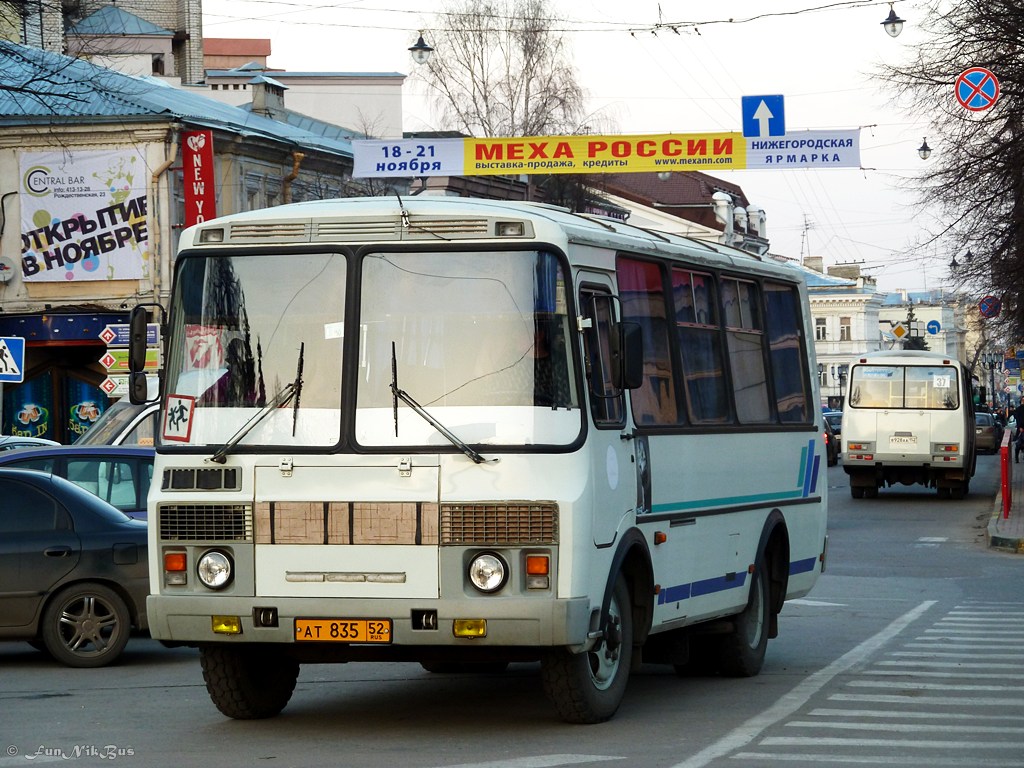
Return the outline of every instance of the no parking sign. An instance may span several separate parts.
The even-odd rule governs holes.
[[[955,84],[955,92],[958,102],[966,109],[973,111],[983,111],[994,105],[999,95],[999,83],[993,72],[985,68],[979,67],[972,67],[961,73],[957,78]]]

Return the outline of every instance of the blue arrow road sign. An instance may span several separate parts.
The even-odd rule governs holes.
[[[926,329],[928,333],[934,335],[939,333],[941,329],[941,324],[936,320],[932,320],[927,323]]]
[[[743,136],[759,138],[781,136],[785,135],[784,95],[760,95],[758,96],[741,96],[741,103],[743,127]]]
[[[0,337],[0,383],[21,383],[24,378],[25,339],[21,337]]]

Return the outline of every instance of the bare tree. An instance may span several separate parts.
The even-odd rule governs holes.
[[[942,225],[931,233],[927,246],[944,248],[957,265],[952,274],[959,286],[979,295],[990,293],[1002,297],[1004,331],[1012,338],[1024,338],[1024,7],[1019,0],[925,0],[914,13],[928,36],[905,64],[881,66],[878,76],[895,92],[908,112],[931,119],[931,141],[935,146],[928,172],[914,182],[922,206],[942,211]],[[972,67],[984,67],[997,74],[1001,90],[997,103],[985,111],[971,111],[961,107],[954,96],[954,84],[959,74]]]
[[[479,137],[528,136],[578,133],[583,115],[584,92],[577,82],[566,40],[552,29],[559,20],[548,8],[547,0],[458,0],[437,16],[433,42],[435,52],[420,73],[435,99],[444,128]]]

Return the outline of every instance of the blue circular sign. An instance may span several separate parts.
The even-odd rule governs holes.
[[[926,329],[928,333],[934,335],[939,333],[941,329],[941,324],[936,320],[931,320],[926,324]]]

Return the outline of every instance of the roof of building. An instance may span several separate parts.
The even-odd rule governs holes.
[[[194,90],[175,88],[160,79],[136,77],[94,65],[89,62],[0,40],[0,126],[95,122],[110,120],[172,120],[194,127],[220,129],[351,158],[351,144],[339,134],[327,135],[214,100]]]
[[[66,34],[74,36],[173,36],[173,32],[158,26],[114,5],[109,5],[84,18],[68,29]]]
[[[947,289],[937,288],[923,291],[902,291],[886,294],[883,302],[884,306],[896,306],[910,304],[940,304],[948,302],[955,297]]]
[[[239,67],[230,69],[206,69],[206,78],[251,78],[254,70],[264,70],[273,73],[274,77],[278,79],[347,78],[353,79],[382,78],[405,78],[404,73],[394,72],[351,72],[313,71],[287,71],[265,67],[257,62],[250,62]]]
[[[362,132],[343,126],[326,122],[310,116],[285,108],[281,113],[285,122],[296,128],[324,138],[347,142],[353,139],[366,139],[371,137]],[[238,107],[245,111],[252,111],[252,103],[246,103]]]
[[[713,229],[723,230],[723,225],[715,218],[711,195],[720,190],[735,196],[738,205],[748,206],[749,202],[739,185],[696,171],[670,172],[667,178],[663,178],[657,173],[636,173],[602,174],[594,182],[595,187],[630,201],[642,204],[700,224]]]
[[[203,41],[204,54],[214,56],[271,56],[271,40],[260,38],[213,38],[204,36]]]

